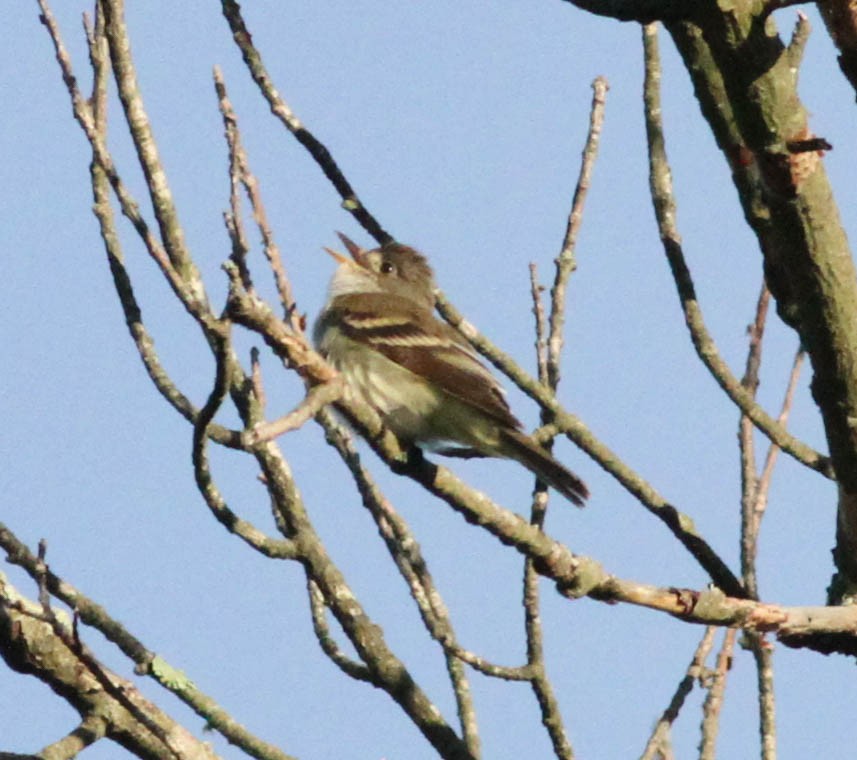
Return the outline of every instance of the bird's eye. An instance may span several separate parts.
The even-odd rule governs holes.
[[[383,261],[380,266],[380,272],[384,274],[391,274],[395,269],[394,265],[388,261]]]

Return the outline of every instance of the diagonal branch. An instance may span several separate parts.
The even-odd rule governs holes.
[[[565,410],[546,386],[530,376],[508,355],[482,334],[446,299],[440,295],[437,306],[442,316],[462,333],[479,352],[508,377],[524,392],[550,414],[553,422],[543,426],[534,436],[540,441],[548,439],[560,433],[565,435],[611,475],[647,509],[665,524],[706,571],[717,585],[731,595],[740,596],[745,594],[739,581],[724,562],[697,531],[691,518],[674,507],[647,481],[622,461],[620,457],[594,435],[579,418]]]
[[[252,43],[252,37],[246,26],[238,3],[233,0],[222,0],[222,10],[251,75],[270,106],[272,112],[307,150],[333,185],[342,199],[342,205],[379,244],[391,242],[393,238],[365,207],[323,143],[307,130],[276,89],[259,52]]]
[[[6,553],[8,561],[23,568],[35,581],[41,579],[49,593],[73,609],[81,622],[96,629],[136,664],[135,673],[148,676],[173,693],[205,720],[207,725],[220,733],[232,743],[245,749],[251,756],[282,760],[289,760],[284,753],[250,733],[213,699],[197,688],[189,678],[170,665],[159,655],[149,649],[101,606],[55,573],[35,556],[6,526],[0,523],[0,546]]]
[[[183,281],[190,287],[196,308],[204,310],[207,306],[204,288],[200,274],[190,256],[172,196],[139,88],[124,18],[124,0],[100,0],[105,19],[105,32],[115,80],[130,134],[144,175],[162,240],[172,265],[180,274]]]
[[[229,325],[221,322],[219,334],[220,344],[214,347],[216,358],[216,373],[214,386],[208,400],[201,410],[195,422],[193,431],[192,460],[197,487],[215,518],[230,531],[266,557],[287,560],[301,559],[298,548],[292,541],[272,539],[250,523],[237,515],[227,505],[215,483],[211,474],[207,452],[208,433],[207,429],[227,394],[229,389],[228,358],[232,350],[229,338]]]
[[[249,161],[241,139],[236,115],[227,94],[224,79],[219,67],[215,67],[214,74],[215,88],[224,122],[230,157],[230,184],[234,186],[241,182],[250,201],[254,220],[261,235],[264,254],[271,269],[284,314],[288,319],[293,329],[300,331],[302,327],[293,295],[291,284],[285,270],[279,248],[274,239],[262,199],[258,180],[249,168]]]
[[[695,683],[700,679],[707,659],[713,644],[716,628],[708,626],[695,651],[684,677],[679,683],[668,705],[659,718],[651,734],[640,760],[655,760],[663,755],[662,750],[669,737],[669,733]]]
[[[106,721],[105,735],[139,757],[187,759],[216,758],[215,753],[144,697],[132,683],[100,665],[96,666],[100,680],[93,670],[93,656],[87,647],[79,642],[73,642],[69,624],[64,620],[57,620],[56,624],[65,628],[69,636],[61,636],[53,624],[44,618],[42,607],[23,596],[0,573],[0,654],[13,670],[34,675],[47,684],[83,716],[96,715]]]
[[[475,756],[481,754],[478,727],[470,686],[463,663],[469,664],[487,675],[506,677],[499,672],[500,668],[470,652],[459,645],[448,610],[438,589],[416,538],[404,519],[395,510],[361,462],[352,438],[327,409],[315,417],[324,430],[327,442],[335,449],[350,472],[364,505],[369,512],[394,563],[407,584],[429,634],[443,649],[456,702],[463,736],[466,744]]]

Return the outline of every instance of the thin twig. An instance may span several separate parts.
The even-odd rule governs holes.
[[[545,288],[538,282],[538,270],[535,262],[531,262],[529,266],[531,293],[531,299],[533,303],[533,313],[535,321],[535,339],[534,346],[536,354],[537,374],[540,382],[547,384],[548,372],[548,353],[546,336],[547,332],[547,323],[543,301],[541,296]]]
[[[349,470],[366,507],[373,519],[393,561],[408,586],[430,636],[443,648],[451,681],[456,698],[459,718],[466,745],[475,756],[479,755],[480,740],[471,691],[462,662],[467,663],[487,674],[503,677],[498,671],[489,672],[493,665],[460,646],[457,642],[448,610],[438,590],[416,539],[406,522],[395,510],[362,464],[358,453],[349,434],[326,409],[318,414],[317,419],[324,429],[328,443],[335,449]]]
[[[766,508],[769,489],[773,471],[779,449],[775,444],[771,443],[769,447],[759,480],[755,509],[756,521],[758,522]],[[793,402],[798,382],[806,354],[803,348],[799,346],[795,354],[778,420],[784,427],[787,422]]]
[[[239,188],[242,183],[242,171],[238,155],[239,147],[239,135],[236,118],[233,111],[224,107],[225,93],[217,89],[228,149],[229,201],[230,210],[224,214],[225,225],[232,243],[232,253],[230,257],[238,269],[245,289],[252,292],[254,288],[247,262],[249,247],[243,225]]]
[[[251,377],[253,393],[257,400],[263,414],[266,406],[266,396],[262,374],[261,367],[259,349],[254,346],[250,349],[251,372]]]
[[[741,560],[742,578],[749,595],[753,598],[758,598],[758,591],[756,571],[756,556],[758,541],[758,522],[755,517],[755,512],[759,483],[756,467],[755,449],[752,423],[746,415],[741,414],[739,425],[739,448],[741,463]],[[755,319],[748,329],[749,337],[749,345],[745,373],[741,383],[754,398],[757,392],[761,362],[764,331],[770,296],[767,286],[763,283],[757,302]]]
[[[708,626],[695,651],[684,677],[680,681],[672,698],[656,724],[648,741],[640,760],[655,760],[662,752],[662,748],[668,740],[670,731],[694,685],[700,678],[711,649],[717,628]]]
[[[327,383],[310,388],[305,396],[295,409],[276,420],[259,424],[252,429],[245,432],[244,441],[246,446],[252,446],[262,442],[269,441],[300,427],[313,417],[325,406],[339,400],[343,394],[344,386],[341,377],[336,377]]]
[[[532,559],[527,557],[524,564],[523,599],[527,653],[527,664],[531,674],[530,682],[541,712],[542,720],[551,741],[555,756],[561,760],[573,760],[574,753],[564,725],[558,701],[547,673],[544,652],[543,630],[541,622],[539,576]],[[530,266],[531,292],[535,322],[535,341],[539,381],[545,384],[550,384],[550,369],[552,362],[557,374],[553,377],[558,381],[559,356],[553,357],[548,347],[547,332],[548,328],[541,296],[543,289],[538,282],[536,266],[533,262]],[[543,531],[548,505],[549,495],[544,485],[536,480],[531,506],[530,523]],[[552,311],[562,311],[565,282],[566,278],[562,278],[560,293],[555,290],[552,300]],[[553,348],[558,352],[562,348],[561,339]],[[544,422],[548,419],[544,410],[541,415]]]
[[[589,128],[582,154],[582,159],[561,250],[555,262],[556,266],[555,278],[551,291],[550,329],[547,335],[548,353],[548,367],[547,384],[556,392],[560,377],[560,363],[563,339],[566,291],[569,277],[576,268],[575,249],[578,231],[582,220],[583,208],[591,180],[592,172],[598,149],[604,114],[606,95],[609,86],[605,77],[599,76],[592,83],[593,95],[590,113]]]
[[[293,329],[302,331],[301,320],[297,314],[296,305],[278,246],[275,241],[267,216],[259,187],[258,180],[249,168],[249,161],[241,140],[236,114],[228,97],[222,73],[219,67],[214,67],[215,87],[224,121],[232,127],[230,139],[230,153],[234,155],[237,166],[237,173],[250,202],[254,219],[261,235],[264,253],[272,271],[284,314],[289,320]]]
[[[176,209],[139,88],[124,17],[124,0],[101,0],[105,19],[105,34],[108,44],[114,78],[128,127],[145,180],[162,240],[171,264],[180,275],[184,302],[199,316],[209,310],[201,277],[187,249]]]
[[[215,382],[211,394],[197,417],[193,431],[192,460],[197,487],[215,518],[225,527],[253,548],[269,558],[292,560],[302,558],[298,547],[293,541],[273,539],[236,514],[229,508],[213,480],[207,454],[207,428],[228,393],[229,381],[227,364],[231,349],[227,323],[223,323],[220,332],[221,344],[214,348],[217,361]]]
[[[731,666],[737,630],[730,628],[725,631],[723,643],[717,658],[715,669],[712,674],[711,683],[703,707],[702,735],[699,760],[716,760],[716,740],[719,732],[720,714],[722,707],[728,670]]]
[[[324,598],[316,583],[309,577],[307,577],[307,589],[314,631],[317,639],[324,652],[335,665],[344,673],[352,678],[370,683],[376,686],[380,685],[369,668],[365,665],[350,658],[342,652],[332,635],[326,619],[326,606]]]
[[[272,112],[307,150],[340,195],[343,208],[352,214],[358,223],[380,244],[391,242],[393,238],[365,207],[327,149],[313,134],[308,131],[277,91],[263,62],[261,55],[252,42],[252,37],[245,24],[238,3],[233,0],[222,0],[222,10],[251,75],[270,106]]]
[[[773,647],[765,638],[764,633],[748,632],[746,635],[755,660],[757,675],[758,705],[760,720],[759,729],[761,741],[761,760],[776,760],[777,754],[776,727],[776,704],[774,690],[773,661]]]

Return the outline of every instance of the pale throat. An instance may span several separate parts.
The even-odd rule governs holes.
[[[346,264],[340,264],[330,281],[328,291],[328,296],[330,300],[340,296],[358,293],[374,293],[383,292],[379,282],[373,274],[359,267]]]

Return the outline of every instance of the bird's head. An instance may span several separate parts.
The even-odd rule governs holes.
[[[413,248],[393,242],[371,250],[364,249],[341,233],[337,233],[352,258],[329,248],[323,249],[340,263],[331,281],[331,296],[358,293],[386,293],[406,298],[428,308],[433,308],[435,301],[434,291],[435,285],[433,272],[425,257]]]

